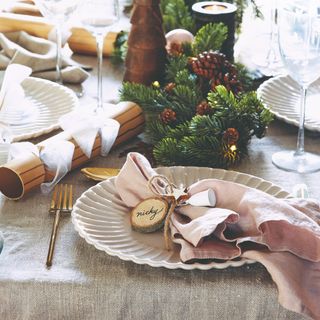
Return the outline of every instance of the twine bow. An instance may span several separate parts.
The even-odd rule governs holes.
[[[184,190],[180,189],[174,184],[164,175],[155,175],[149,179],[148,184],[149,189],[155,196],[164,198],[168,201],[169,205],[169,209],[165,219],[164,228],[164,232],[165,246],[167,250],[171,250],[171,244],[169,234],[170,219],[175,209],[179,204],[183,202],[190,197]]]

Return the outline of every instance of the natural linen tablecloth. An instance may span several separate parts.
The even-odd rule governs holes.
[[[233,320],[302,320],[302,316],[284,309],[277,302],[276,289],[268,274],[261,265],[257,264],[222,270],[213,269],[208,271],[192,270],[171,270],[163,268],[154,268],[120,260],[94,248],[83,240],[74,229],[69,217],[62,217],[51,270],[46,269],[45,264],[53,218],[48,213],[50,197],[34,191],[18,202],[7,201],[0,195],[0,227],[5,239],[5,245],[0,258],[0,319],[11,320],[20,320],[66,319],[70,320],[95,319],[121,320],[128,319],[191,320],[195,319],[208,320],[216,319]],[[75,198],[95,183],[86,179],[78,172],[72,172],[65,178],[64,182],[75,184]],[[91,166],[121,167],[125,159],[117,157],[127,146],[110,153],[107,159],[98,157]]]

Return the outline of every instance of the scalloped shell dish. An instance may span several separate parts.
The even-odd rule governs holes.
[[[270,111],[279,119],[290,124],[297,126],[299,125],[300,111],[300,106],[301,90],[298,84],[289,76],[277,76],[279,77],[272,78],[266,81],[258,88],[257,92],[258,96]],[[316,81],[309,87],[306,101],[305,128],[311,131],[320,132],[320,108],[319,104],[320,96],[320,79]]]
[[[50,132],[59,128],[58,121],[61,116],[71,111],[78,106],[79,101],[74,92],[71,90],[63,86],[48,80],[30,77],[23,81],[22,86],[25,92],[25,99],[30,103],[35,110],[36,115],[34,119],[30,122],[12,125],[10,128],[13,134],[13,142],[34,138]]]
[[[207,270],[212,268],[223,269],[231,266],[236,267],[247,263],[255,262],[243,259],[235,261],[226,261],[221,263],[215,262],[204,264],[199,263],[187,264],[182,263],[179,258],[179,247],[177,246],[171,251],[165,250],[163,234],[161,231],[149,234],[144,234],[136,232],[131,229],[129,210],[122,201],[116,191],[113,177],[94,186],[82,194],[75,204],[72,213],[72,221],[80,236],[84,238],[88,243],[105,252],[110,255],[115,256],[127,261],[132,261],[138,264],[145,264],[155,267],[163,267],[171,269],[175,269],[179,268],[188,270],[195,269]],[[238,183],[261,190],[269,194],[279,198],[286,198],[290,194],[282,189],[282,188],[260,178],[250,175],[233,171],[229,171],[218,169],[195,167],[163,167],[155,169],[158,173],[167,176],[169,180],[178,186],[187,186],[197,181],[208,178],[214,178]]]

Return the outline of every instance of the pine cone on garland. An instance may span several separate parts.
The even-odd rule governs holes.
[[[176,119],[176,112],[169,108],[165,108],[160,115],[160,117],[161,121],[165,124],[168,124],[175,121]]]
[[[228,145],[232,145],[236,144],[239,139],[239,133],[237,129],[235,128],[227,128],[223,134],[223,141]]]
[[[176,84],[172,82],[168,83],[164,88],[164,89],[167,93],[171,93],[172,91],[176,86]]]
[[[235,94],[237,94],[243,90],[242,86],[238,78],[238,73],[236,67],[226,59],[225,55],[221,53],[217,52],[209,51],[210,52],[205,51],[190,59],[189,63],[193,72],[199,76],[208,80],[209,80],[211,90],[214,90],[217,85],[224,85],[227,89]]]
[[[198,106],[197,104],[196,110],[196,114],[199,115],[208,115],[212,114],[213,110],[206,100],[203,100]]]
[[[174,56],[180,56],[184,53],[183,50],[183,46],[179,43],[172,42],[167,50],[168,50],[169,55]]]

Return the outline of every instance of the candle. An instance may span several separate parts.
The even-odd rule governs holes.
[[[226,55],[227,59],[233,61],[234,33],[235,35],[235,15],[237,8],[234,4],[227,3],[215,1],[204,1],[195,3],[192,7],[193,14],[195,18],[196,22],[197,29],[199,29],[203,26],[208,23],[217,23],[221,22],[225,24],[228,28],[228,34],[227,38],[222,47],[221,51]]]
[[[226,10],[227,8],[227,7],[223,5],[219,5],[213,4],[212,5],[208,5],[203,7],[204,10],[216,13],[220,13]]]

